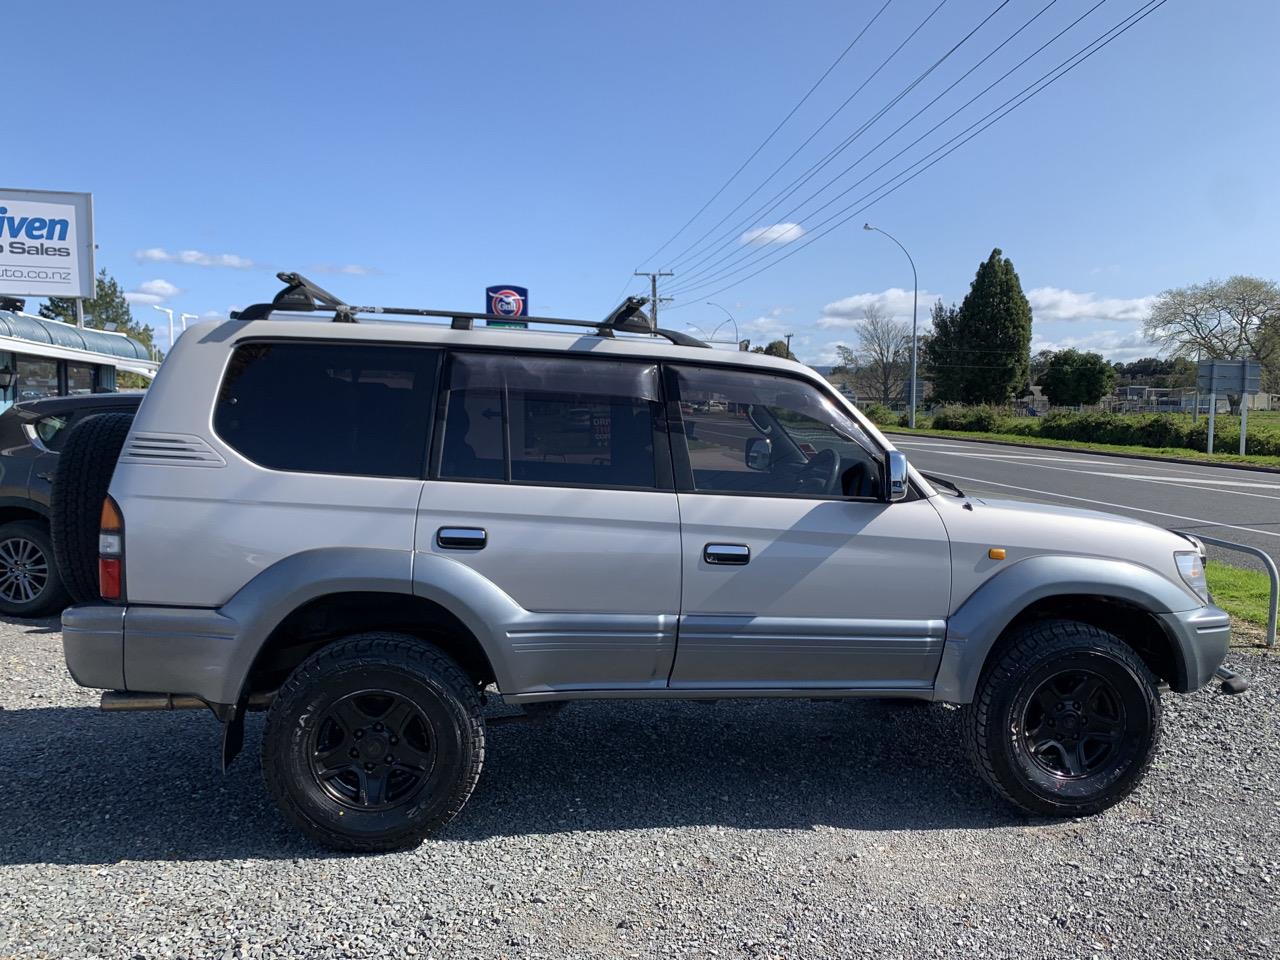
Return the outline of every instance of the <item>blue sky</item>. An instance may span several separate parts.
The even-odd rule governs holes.
[[[1049,2],[1013,0],[789,200],[731,229],[867,121],[1001,2],[893,0],[799,111],[696,223],[653,260],[644,259],[703,205],[870,20],[884,1],[795,3],[570,3],[404,4],[293,3],[143,4],[57,3],[9,5],[4,19],[13,72],[0,113],[10,140],[0,181],[4,186],[93,191],[99,260],[132,294],[139,319],[162,323],[150,302],[209,316],[273,294],[275,269],[301,269],[349,301],[480,309],[486,284],[526,284],[535,313],[602,317],[628,289],[631,270],[676,266],[676,301],[663,326],[714,328],[724,317],[707,295],[736,315],[742,334],[759,342],[788,331],[802,360],[826,362],[870,301],[905,319],[910,309],[911,272],[897,247],[860,227],[869,219],[906,243],[919,266],[922,320],[933,296],[960,300],[979,262],[997,245],[1013,260],[1033,303],[1035,346],[1081,345],[1123,360],[1156,352],[1139,335],[1146,298],[1168,287],[1234,273],[1280,276],[1280,194],[1274,184],[1280,149],[1280,74],[1273,63],[1280,8],[1273,0],[1171,0],[1070,74],[888,197],[754,278],[694,276],[702,246],[681,262],[677,255],[742,200],[865,80],[863,89],[773,181],[707,238],[726,237],[709,261],[769,263],[813,237],[813,225],[907,166],[1139,8],[1143,0],[1111,0],[955,119],[816,217],[810,211],[890,157],[1097,2],[1061,0],[885,145],[871,149]],[[853,171],[805,204],[799,203],[868,151]],[[921,22],[920,31],[869,80],[875,70]]]

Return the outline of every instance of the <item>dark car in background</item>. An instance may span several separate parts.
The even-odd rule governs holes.
[[[143,392],[72,395],[19,402],[0,414],[0,615],[35,617],[59,612],[69,601],[55,562],[50,534],[49,513],[53,477],[59,450],[72,426],[91,415],[110,413],[136,414]]]

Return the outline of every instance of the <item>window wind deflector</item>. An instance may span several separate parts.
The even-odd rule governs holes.
[[[453,355],[453,370],[450,386],[454,390],[515,389],[537,394],[576,394],[584,396],[616,397],[621,396],[655,402],[660,401],[656,364],[639,361],[600,359],[583,360],[511,354],[458,352]]]

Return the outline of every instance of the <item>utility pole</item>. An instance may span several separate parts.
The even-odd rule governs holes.
[[[786,343],[787,354],[788,358],[792,355],[790,350],[790,346],[791,340],[794,334],[790,332],[784,335]]]
[[[660,302],[670,302],[672,298],[667,297],[659,298],[658,293],[658,278],[663,277],[671,277],[675,275],[669,271],[645,272],[633,271],[633,276],[645,276],[649,278],[651,283],[651,296],[650,300],[652,317],[655,328],[658,324],[658,315]]]

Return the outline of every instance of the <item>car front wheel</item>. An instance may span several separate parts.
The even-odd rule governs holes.
[[[484,753],[484,730],[478,689],[456,663],[439,650],[413,637],[386,633],[368,633],[344,639],[318,651],[296,669],[281,688],[268,714],[263,745],[263,769],[268,788],[285,814],[315,841],[337,850],[375,852],[408,848],[458,814],[478,780]]]
[[[1060,619],[1021,626],[981,677],[974,702],[966,707],[966,725],[970,751],[980,774],[1000,794],[1030,813],[1052,816],[1081,816],[1097,813],[1121,801],[1136,788],[1152,761],[1159,741],[1161,707],[1156,679],[1133,649],[1106,631],[1089,624]]]

